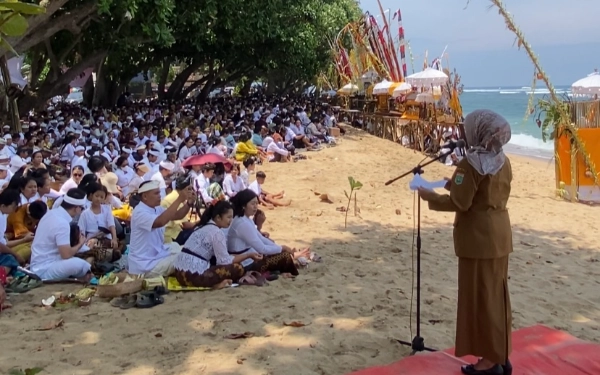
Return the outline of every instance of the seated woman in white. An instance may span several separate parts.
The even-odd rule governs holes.
[[[223,189],[228,197],[231,198],[241,191],[247,188],[244,183],[244,182],[240,176],[240,168],[239,164],[235,164],[232,168],[230,172],[225,177],[223,183]]]
[[[84,210],[79,218],[78,225],[82,234],[89,240],[93,238],[100,239],[104,246],[108,245],[116,250],[119,244],[117,238],[115,223],[110,205],[104,204],[108,193],[106,187],[94,181],[87,188],[87,199],[91,202],[89,207]]]
[[[59,191],[60,195],[66,194],[66,192],[78,186],[85,173],[84,168],[78,165],[73,167],[71,171],[71,178],[64,182]]]
[[[122,191],[126,189],[131,180],[134,178],[135,174],[134,170],[128,165],[128,158],[123,156],[117,158],[115,164],[115,168],[114,173],[118,176],[117,184],[122,190]]]
[[[199,223],[199,228],[192,233],[185,243],[181,252],[177,257],[174,265],[176,278],[181,285],[197,287],[208,287],[218,289],[225,287],[239,281],[245,273],[244,267],[240,263],[248,258],[257,261],[262,260],[262,255],[250,252],[238,255],[230,255],[227,250],[227,239],[223,230],[229,227],[233,217],[233,210],[231,204],[227,201],[220,201],[205,210]]]
[[[241,263],[247,271],[257,271],[261,273],[269,271],[279,271],[283,273],[289,273],[292,275],[298,275],[298,271],[294,263],[293,256],[295,250],[285,245],[279,245],[262,235],[256,227],[251,218],[258,210],[258,199],[256,194],[248,189],[244,189],[231,199],[234,211],[234,218],[228,231],[227,240],[227,246],[229,254],[234,255],[244,254],[248,252],[262,254],[263,258],[260,260],[254,260],[250,258],[243,261]]]
[[[125,189],[123,189],[123,195],[126,197],[133,193],[137,192],[140,185],[145,181],[144,178],[145,174],[149,171],[149,167],[145,164],[141,163],[137,163],[134,167],[135,174]]]
[[[267,157],[270,162],[287,162],[291,160],[291,154],[284,146],[282,138],[278,133],[273,133],[273,141],[269,143],[266,149]]]
[[[91,279],[91,264],[84,260],[74,256],[83,248],[86,241],[85,236],[81,235],[76,244],[71,242],[70,224],[73,218],[81,213],[86,201],[85,192],[79,189],[72,189],[67,192],[58,208],[49,211],[40,221],[31,248],[32,252],[31,259],[31,270],[44,280],[59,280],[69,278],[80,278],[86,280]]]
[[[161,200],[159,182],[152,180],[141,184],[138,190],[140,202],[133,211],[131,219],[131,230],[128,261],[129,273],[134,274],[143,274],[147,277],[168,276],[174,272],[173,263],[181,249],[175,241],[167,245],[163,243],[165,227],[169,221],[183,219],[188,212],[190,207],[195,203],[195,199],[188,189],[182,190],[173,204],[167,209],[160,206]]]

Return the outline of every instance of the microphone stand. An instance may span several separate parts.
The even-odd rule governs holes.
[[[425,346],[424,338],[421,335],[420,327],[421,319],[421,251],[422,247],[421,230],[421,200],[418,196],[417,211],[417,234],[416,238],[417,260],[416,311],[416,335],[411,342],[396,339],[396,341],[403,345],[411,347],[412,350],[410,355],[414,355],[418,352],[426,351],[433,352],[438,351],[436,350]],[[415,167],[407,172],[395,178],[390,180],[385,183],[386,186],[391,184],[398,180],[403,178],[411,174],[415,175],[418,174],[420,175],[424,173],[423,168],[424,167],[434,162],[449,156],[454,152],[454,148],[448,151],[443,153],[423,164],[419,164]]]

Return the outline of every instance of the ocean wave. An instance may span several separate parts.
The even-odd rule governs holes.
[[[463,89],[463,93],[490,93],[511,94],[515,94],[522,93],[527,94],[544,95],[549,94],[549,90],[545,88],[539,88],[532,90],[529,88],[507,88],[503,89],[499,88],[497,89]],[[558,89],[555,89],[556,94],[565,94],[571,91],[567,89],[562,88]]]
[[[554,144],[551,142],[543,142],[543,140],[527,134],[517,133],[519,134],[513,134],[509,143],[520,148],[529,149],[533,149],[550,151],[554,151]]]
[[[463,89],[463,92],[468,93],[490,93],[500,92],[501,89]]]

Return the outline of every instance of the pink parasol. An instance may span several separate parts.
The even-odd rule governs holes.
[[[222,156],[217,154],[211,153],[200,155],[194,155],[188,158],[182,163],[182,167],[187,168],[196,165],[203,165],[209,163],[217,164],[218,163],[223,163],[226,169],[226,170],[230,170],[233,164],[229,160]]]

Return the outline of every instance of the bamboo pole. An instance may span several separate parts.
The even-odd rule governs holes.
[[[558,130],[565,130],[569,137],[573,141],[571,147],[575,144],[576,148],[576,152],[580,152],[586,165],[592,173],[595,185],[600,187],[600,180],[596,168],[584,143],[578,135],[577,129],[571,118],[570,114],[564,107],[547,75],[543,69],[536,55],[531,46],[525,38],[523,33],[517,26],[512,16],[507,10],[502,0],[490,0],[493,5],[497,8],[500,15],[504,18],[507,28],[515,34],[518,47],[524,49],[534,66],[537,72],[536,77],[541,79],[545,84],[550,93],[550,97],[560,114],[560,124],[554,124],[556,134],[564,133]]]

